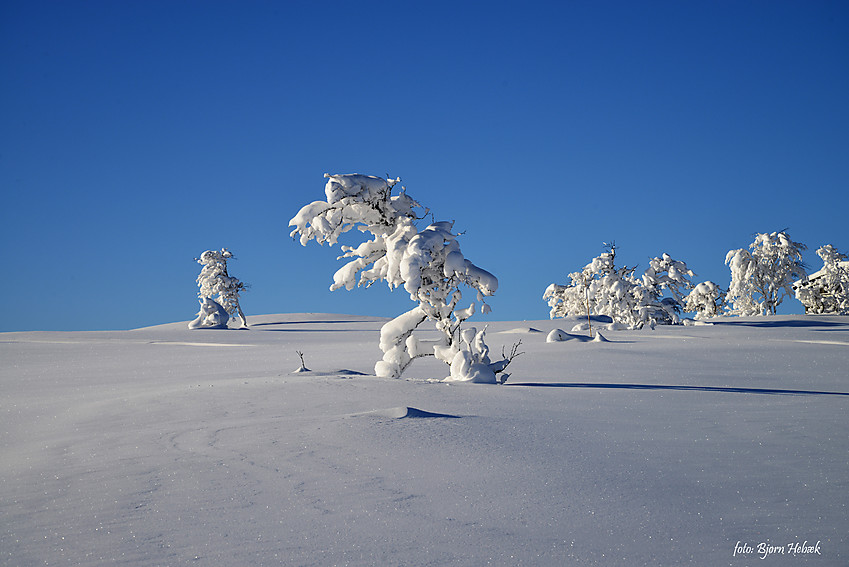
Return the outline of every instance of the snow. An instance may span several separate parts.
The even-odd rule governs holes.
[[[190,329],[226,329],[228,325],[229,315],[225,309],[216,301],[209,297],[203,297],[199,300],[200,308],[196,318],[188,323],[187,327]]]
[[[321,314],[248,316],[251,330],[189,330],[184,322],[130,331],[0,333],[0,488],[0,562],[4,565],[409,565],[760,565],[757,553],[735,552],[735,547],[781,546],[786,555],[771,555],[764,565],[845,565],[849,559],[846,512],[849,507],[849,376],[849,316],[791,316],[711,319],[712,326],[675,326],[607,334],[608,342],[570,341],[546,343],[548,332],[579,320],[493,322],[486,328],[494,351],[521,338],[523,355],[513,359],[506,385],[443,383],[448,367],[431,357],[414,360],[401,380],[373,376],[383,318]],[[820,555],[792,555],[788,544],[819,545]],[[310,370],[299,372],[301,351]],[[423,337],[438,339],[439,331],[428,330]]]
[[[560,329],[554,329],[550,331],[546,338],[546,342],[559,342],[569,340],[573,336]]]

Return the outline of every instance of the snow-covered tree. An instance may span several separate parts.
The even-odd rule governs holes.
[[[683,309],[686,312],[696,312],[695,319],[699,320],[714,317],[719,315],[724,302],[723,300],[725,292],[716,284],[711,281],[705,281],[695,286],[687,296],[684,302]]]
[[[792,283],[806,275],[801,253],[807,247],[803,244],[793,241],[787,233],[783,232],[758,233],[750,247],[751,251],[744,249],[731,250],[727,253],[725,262],[730,268],[732,277],[726,297],[727,309],[730,314],[745,316],[762,315],[775,315],[777,308],[786,296],[793,296]]]
[[[607,315],[617,324],[630,329],[642,328],[646,323],[652,323],[649,317],[650,313],[651,297],[650,293],[642,286],[641,281],[634,277],[634,268],[622,267],[614,268],[611,261],[611,269],[601,272],[598,278],[591,281],[589,288],[592,310],[599,315]]]
[[[683,307],[686,294],[694,287],[689,278],[695,275],[687,266],[685,262],[673,259],[669,254],[665,253],[660,257],[651,258],[648,267],[642,277],[643,287],[647,289],[651,295],[654,303],[660,306],[674,325],[680,321],[679,314]],[[672,297],[663,297],[667,292]]]
[[[580,316],[593,314],[610,316],[616,324],[632,327],[637,325],[635,310],[637,301],[634,292],[634,287],[638,282],[633,277],[633,268],[615,266],[616,246],[612,245],[609,250],[596,257],[579,272],[569,273],[571,283],[566,286],[554,283],[550,284],[544,293],[543,299],[548,301],[551,318],[569,316]]]
[[[570,285],[564,285],[552,283],[544,290],[543,299],[547,301],[550,308],[550,318],[573,316],[588,316],[593,313],[589,295],[590,284],[593,279],[593,274],[587,271],[569,273]]]
[[[415,223],[428,211],[402,190],[398,195],[392,195],[392,189],[401,179],[387,179],[357,174],[335,175],[324,174],[328,180],[325,187],[326,200],[313,202],[303,207],[289,224],[295,227],[290,236],[298,236],[302,246],[313,240],[321,244],[336,245],[341,235],[354,228],[373,237],[355,246],[342,245],[340,259],[350,259],[334,275],[331,290],[369,285],[384,280],[391,289],[402,287],[418,305],[384,325],[380,334],[380,347],[385,356],[375,364],[375,374],[384,377],[399,377],[414,358],[431,355],[451,366],[460,352],[480,364],[487,358],[479,348],[484,336],[473,328],[461,330],[461,324],[476,312],[476,302],[466,308],[457,309],[462,297],[460,286],[465,285],[475,291],[482,313],[490,310],[484,298],[495,293],[498,283],[496,277],[473,264],[462,255],[452,222],[436,222],[419,231]],[[470,363],[464,372],[451,370],[451,378],[457,380],[495,382],[494,375],[502,370],[499,362],[485,364],[494,370],[489,375]],[[421,341],[412,333],[426,320],[431,320],[443,335],[437,343]],[[481,341],[464,341],[468,331],[474,331]]]
[[[635,268],[615,266],[616,245],[611,245],[609,250],[596,257],[580,271],[569,274],[571,282],[568,286],[552,283],[544,292],[543,299],[548,301],[551,318],[569,316],[607,315],[613,319],[615,326],[633,329],[658,323],[676,323],[683,299],[682,288],[692,287],[688,277],[693,275],[684,262],[674,260],[667,254],[650,260],[650,266],[640,278],[634,277]],[[667,290],[673,295],[670,299],[662,297]]]
[[[849,315],[849,263],[846,255],[841,253],[831,245],[826,245],[819,248],[816,253],[823,261],[823,268],[794,284],[796,297],[805,307],[806,313],[821,314],[831,313]]]
[[[239,304],[239,294],[248,287],[237,278],[229,275],[227,269],[227,261],[234,258],[233,254],[225,248],[219,251],[213,250],[206,250],[196,261],[203,266],[201,271],[197,278],[199,289],[198,297],[202,300],[207,299],[213,300],[218,304],[231,316],[238,315],[244,328],[248,326],[246,319]]]

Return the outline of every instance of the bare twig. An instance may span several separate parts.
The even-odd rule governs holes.
[[[296,350],[301,362],[301,366],[299,368],[296,372],[308,372],[309,370],[305,365],[304,356],[303,352]]]
[[[509,356],[506,354],[504,345],[502,348],[502,358],[508,361],[508,365],[515,358],[526,353],[522,352],[517,352],[522,343],[521,339],[512,345],[511,351]]]
[[[502,348],[502,360],[499,364],[500,367],[495,371],[496,376],[499,376],[496,379],[498,384],[504,384],[510,376],[506,373],[504,371],[515,358],[525,353],[523,352],[519,352],[519,348],[522,343],[521,339],[512,345],[509,355],[506,353],[504,345]]]

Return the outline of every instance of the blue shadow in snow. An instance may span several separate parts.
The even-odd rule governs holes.
[[[784,321],[778,320],[750,321],[751,320],[739,321],[711,321],[716,326],[722,325],[745,326],[767,328],[801,328],[824,327],[849,327],[849,322],[827,321],[793,319]]]
[[[550,387],[561,388],[617,389],[653,390],[694,391],[753,394],[784,395],[814,395],[837,396],[849,396],[849,393],[837,392],[778,389],[723,387],[669,385],[629,384],[583,383],[527,383],[509,383],[504,386]]]
[[[372,323],[376,322],[379,323],[380,321],[374,321],[363,319],[349,319],[345,320],[342,319],[338,320],[314,320],[292,321],[266,322],[256,323],[249,325],[252,327],[256,327],[278,325],[304,325],[327,324],[356,323]]]
[[[408,407],[406,414],[401,417],[410,418],[439,418],[460,419],[461,416],[449,414],[430,412],[411,407]]]

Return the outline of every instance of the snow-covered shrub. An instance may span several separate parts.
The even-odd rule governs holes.
[[[248,287],[238,279],[229,275],[227,269],[227,260],[234,258],[232,253],[225,248],[219,251],[213,250],[204,251],[196,261],[203,266],[197,278],[199,289],[198,297],[202,300],[206,298],[212,299],[216,297],[216,303],[225,309],[230,316],[238,314],[243,328],[248,326],[246,319],[239,304],[239,294]]]
[[[551,317],[606,315],[612,318],[612,328],[624,328],[633,329],[658,323],[677,323],[683,299],[682,289],[692,287],[688,277],[693,275],[684,262],[674,260],[667,254],[650,260],[650,266],[640,278],[635,277],[633,268],[615,266],[615,246],[611,246],[610,250],[595,258],[580,271],[569,274],[571,283],[565,286],[553,283],[544,291],[543,299],[548,301]],[[673,295],[670,299],[662,297],[667,290]]]
[[[804,305],[806,313],[821,314],[831,313],[844,315],[849,314],[849,263],[846,255],[841,253],[831,245],[826,245],[819,248],[816,252],[823,261],[823,268],[794,284],[796,298]]]
[[[786,296],[793,296],[792,283],[806,275],[801,255],[806,245],[792,241],[788,234],[784,232],[758,233],[750,247],[751,251],[744,249],[731,250],[727,253],[725,261],[731,271],[731,281],[726,296],[727,310],[730,314],[743,316],[764,315],[775,315],[777,308]]]
[[[723,298],[725,293],[718,285],[711,281],[705,281],[695,286],[686,298],[684,304],[683,310],[686,312],[696,312],[695,318],[699,320],[718,316],[724,303]]]
[[[229,316],[226,310],[217,302],[209,297],[202,297],[200,300],[200,309],[195,319],[188,324],[188,329],[226,329],[229,320]]]
[[[325,201],[316,201],[303,207],[289,224],[295,227],[290,236],[298,236],[302,246],[313,240],[321,244],[335,245],[342,234],[354,228],[373,237],[355,246],[341,245],[341,258],[351,259],[335,273],[330,290],[368,286],[384,280],[391,289],[403,287],[417,306],[389,322],[380,331],[380,347],[385,356],[375,364],[375,374],[384,377],[399,377],[414,358],[431,355],[451,366],[451,380],[483,381],[479,365],[489,358],[479,345],[483,343],[483,334],[471,341],[463,339],[468,330],[461,333],[461,324],[476,312],[476,302],[463,309],[457,309],[462,297],[461,284],[475,290],[482,313],[490,310],[483,298],[495,294],[498,282],[495,276],[473,264],[462,255],[452,222],[436,222],[421,230],[415,224],[427,211],[403,191],[392,196],[393,187],[400,181],[357,174],[326,175]],[[432,321],[443,336],[437,343],[420,341],[412,332],[426,320]],[[469,364],[453,366],[459,353],[468,359]],[[487,364],[497,373],[499,362]]]
[[[450,366],[450,375],[445,381],[469,381],[479,383],[496,383],[496,371],[489,358],[489,349],[484,340],[485,329],[478,332],[476,328],[472,327],[463,330],[459,333],[460,339],[457,351],[451,361]]]

